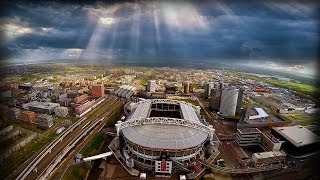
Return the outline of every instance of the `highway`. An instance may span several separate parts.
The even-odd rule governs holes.
[[[49,177],[51,173],[55,168],[71,150],[75,148],[81,141],[85,136],[91,133],[96,130],[101,129],[104,125],[105,120],[107,116],[119,106],[122,102],[118,100],[114,97],[110,96],[95,109],[93,113],[90,113],[84,117],[79,119],[79,120],[64,131],[54,140],[49,144],[35,156],[32,156],[32,160],[28,160],[28,164],[20,173],[16,172],[14,173],[19,175],[15,177],[9,177],[15,179],[45,179]]]

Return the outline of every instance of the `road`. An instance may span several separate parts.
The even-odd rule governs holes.
[[[214,114],[205,107],[208,107],[207,102],[204,102],[198,94],[197,96],[195,96],[198,100],[201,107],[205,112],[207,116],[207,118],[206,118],[209,123],[214,126],[215,131],[217,134],[222,133],[220,134],[230,135],[230,133],[226,131],[223,127],[223,125],[222,123],[216,114]]]
[[[95,126],[100,126],[100,122],[104,121],[105,117],[109,115],[112,111],[122,103],[114,97],[110,95],[106,100],[93,110],[95,112],[89,114],[84,117],[80,119],[71,126],[57,137],[54,141],[49,144],[29,160],[26,162],[30,162],[26,165],[26,164],[21,165],[25,168],[20,168],[20,173],[15,171],[16,176],[11,176],[10,179],[37,179],[50,165],[54,164],[58,157],[59,158],[64,157],[63,154],[66,155],[73,147],[77,145],[76,140],[82,138],[81,136],[84,132],[85,134],[90,133],[91,130],[95,130]]]

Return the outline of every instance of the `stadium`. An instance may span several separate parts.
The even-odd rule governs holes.
[[[190,172],[199,165],[197,159],[203,159],[213,162],[216,157],[219,153],[218,149],[219,141],[211,125],[208,124],[205,119],[200,116],[200,107],[192,105],[190,103],[164,99],[150,99],[130,104],[127,117],[125,121],[119,121],[116,125],[117,135],[113,140],[109,147],[114,153],[118,160],[129,172],[138,171],[151,171],[157,174],[169,175],[174,172]]]

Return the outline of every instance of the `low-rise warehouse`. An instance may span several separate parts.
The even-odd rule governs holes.
[[[275,137],[279,139],[284,141],[282,148],[286,153],[291,155],[294,156],[298,156],[302,155],[311,154],[318,150],[320,147],[320,136],[319,136],[306,128],[302,126],[289,126],[287,127],[274,127],[271,132]]]
[[[23,107],[27,107],[30,111],[33,111],[41,113],[51,114],[53,113],[55,108],[60,106],[61,105],[57,103],[47,102],[43,102],[34,101],[27,103],[23,105]]]

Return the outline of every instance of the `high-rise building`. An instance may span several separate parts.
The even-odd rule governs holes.
[[[205,94],[205,98],[209,98],[211,94],[211,90],[214,89],[222,89],[223,85],[221,82],[216,81],[214,82],[208,82],[205,84],[204,85]]]
[[[155,80],[149,80],[147,86],[147,92],[151,92],[152,93],[156,91],[156,85],[157,87],[156,82]]]
[[[221,91],[223,90],[219,89],[211,89],[210,97],[209,100],[209,104],[210,108],[212,108],[214,110],[219,110],[220,106],[221,98]]]
[[[184,90],[184,94],[188,94],[189,92],[189,82],[187,81],[183,83]]]
[[[241,88],[240,87],[237,101],[236,113],[240,113],[241,107],[243,96],[243,91],[245,91]]]
[[[204,84],[204,91],[205,89],[204,96],[205,98],[209,98],[210,96],[211,90],[213,87],[213,83],[209,82],[208,82]]]
[[[104,90],[104,85],[100,84],[95,84],[97,85],[93,85],[92,88],[92,96],[95,97],[101,97],[105,95]]]
[[[220,106],[220,113],[225,116],[235,116],[236,112],[240,112],[236,110],[240,110],[241,106],[242,96],[242,91],[234,87],[229,87],[222,90]]]
[[[191,82],[189,85],[189,92],[192,93],[193,93],[193,84]]]

